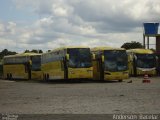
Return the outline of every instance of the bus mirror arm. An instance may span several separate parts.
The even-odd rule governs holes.
[[[135,60],[137,60],[137,56],[135,54],[134,56]]]
[[[104,62],[104,56],[102,56],[102,62]]]
[[[69,60],[69,54],[66,54],[66,60]]]

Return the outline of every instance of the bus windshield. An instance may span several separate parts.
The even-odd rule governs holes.
[[[104,70],[113,72],[120,71],[124,71],[128,69],[128,61],[127,63],[128,59],[127,54],[125,50],[107,50],[105,51],[104,52],[104,61],[105,59],[104,64]]]
[[[154,54],[136,54],[137,58],[137,67],[144,68],[152,68],[156,67],[156,58]]]
[[[37,71],[41,70],[41,56],[40,55],[38,56],[32,56],[32,69],[33,71]]]
[[[90,49],[88,48],[69,48],[67,52],[69,55],[69,61],[68,66],[72,68],[84,68],[91,67],[92,65],[91,60],[91,56]]]

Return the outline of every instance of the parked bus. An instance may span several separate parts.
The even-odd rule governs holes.
[[[93,55],[93,79],[96,80],[100,80],[104,81],[105,80],[118,80],[120,83],[123,79],[127,79],[129,75],[128,74],[128,60],[126,50],[122,48],[118,48],[102,47],[96,47],[91,50]]]
[[[62,48],[56,49],[47,53],[42,54],[42,67],[41,67],[43,74],[43,79],[47,81],[47,80],[62,79],[80,79],[84,78],[87,79],[91,79],[93,72],[92,74],[93,69],[92,65],[91,58],[90,48],[86,47],[64,47],[66,48]]]
[[[129,74],[132,76],[137,76],[146,74],[151,75],[156,75],[156,62],[157,64],[156,56],[152,50],[146,49],[129,49],[131,50],[127,50],[128,57],[129,63],[128,61],[129,67]]]
[[[6,56],[3,58],[3,75],[5,79],[23,79],[27,80],[32,79],[41,79],[41,54],[33,53],[21,53],[23,54],[19,54]]]

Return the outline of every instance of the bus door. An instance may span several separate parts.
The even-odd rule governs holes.
[[[31,61],[25,63],[25,73],[28,73],[28,79],[31,79],[31,66],[30,62]]]
[[[61,63],[61,65],[62,69],[61,67],[62,71],[64,71],[64,79],[68,79],[68,67],[67,63],[68,63],[67,57],[64,57]]]

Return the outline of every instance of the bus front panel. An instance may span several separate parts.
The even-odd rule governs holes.
[[[88,48],[71,48],[67,50],[68,55],[69,53],[68,68],[68,79],[78,79],[82,78],[91,79],[93,76],[93,69],[92,65],[91,56],[90,49]]]
[[[105,51],[104,52],[104,80],[120,80],[127,79],[129,77],[128,72],[128,58],[125,50],[107,50]]]
[[[132,66],[134,67],[132,68],[136,70],[133,70],[135,76],[136,75],[142,75],[146,74],[151,75],[156,75],[156,56],[153,54],[135,54],[133,62],[135,62],[132,64],[136,66]]]
[[[106,72],[105,70],[104,75],[104,80],[119,80],[128,79],[129,75],[128,76],[128,71],[120,72]]]

